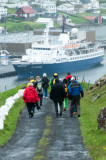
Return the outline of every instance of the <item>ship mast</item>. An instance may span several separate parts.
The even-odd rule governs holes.
[[[44,33],[45,39],[44,44],[49,44],[48,36],[49,34],[49,24],[46,24],[46,29],[45,27]]]

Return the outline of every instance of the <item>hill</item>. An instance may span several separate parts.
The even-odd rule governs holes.
[[[87,92],[86,92],[84,97],[81,101],[81,115],[80,120],[82,136],[84,137],[84,142],[89,150],[90,154],[93,159],[101,160],[105,160],[106,158],[106,133],[105,133],[103,128],[100,130],[98,130],[97,118],[99,113],[102,108],[106,107],[106,74],[105,76],[96,81],[94,86],[92,86],[90,90]],[[105,116],[106,118],[106,115]],[[106,119],[105,120],[106,122]]]

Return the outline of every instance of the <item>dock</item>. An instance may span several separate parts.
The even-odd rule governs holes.
[[[0,78],[11,76],[13,76],[17,75],[17,74],[12,64],[7,64],[9,65],[0,65]]]

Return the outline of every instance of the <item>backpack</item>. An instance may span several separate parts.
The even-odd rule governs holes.
[[[54,77],[52,84],[53,82],[53,86],[55,83],[55,79]]]
[[[42,91],[42,82],[38,82],[37,85],[37,91]]]
[[[71,78],[68,78],[67,83],[68,86],[71,82]]]
[[[50,87],[52,84],[52,80],[53,82],[54,77],[52,77],[49,82]]]
[[[68,93],[67,86],[68,85],[64,84],[64,87],[65,91],[67,97],[68,95]]]

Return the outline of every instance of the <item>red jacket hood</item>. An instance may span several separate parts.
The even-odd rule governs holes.
[[[32,103],[30,102],[35,103],[39,101],[39,98],[37,92],[33,86],[28,86],[25,90],[23,96],[24,102],[27,103],[25,102]]]

